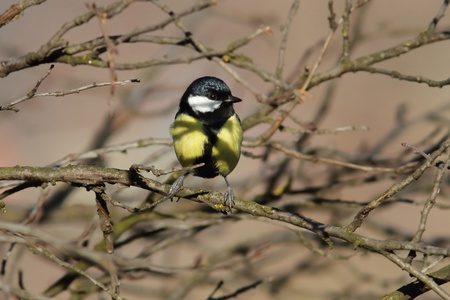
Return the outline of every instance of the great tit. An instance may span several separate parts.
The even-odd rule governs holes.
[[[233,108],[233,104],[243,100],[232,95],[230,90],[226,83],[219,78],[207,76],[199,78],[192,82],[184,93],[180,101],[179,108],[174,121],[170,129],[177,158],[183,167],[187,167],[203,163],[205,164],[191,171],[192,175],[207,178],[213,178],[219,175],[223,176],[228,189],[224,195],[224,205],[228,202],[230,211],[234,200],[234,193],[226,177],[235,169],[240,157],[242,138],[243,133],[240,120]],[[182,186],[185,178],[189,172],[180,176],[171,186],[168,197],[173,197]]]

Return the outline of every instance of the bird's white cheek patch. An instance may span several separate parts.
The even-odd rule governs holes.
[[[220,106],[221,102],[219,101],[210,100],[210,99],[204,96],[194,96],[190,95],[188,99],[188,102],[194,111],[204,113],[211,112],[215,110]]]

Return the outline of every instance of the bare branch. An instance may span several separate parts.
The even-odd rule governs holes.
[[[436,202],[436,199],[439,193],[441,188],[441,184],[443,180],[444,174],[449,165],[450,159],[450,151],[445,159],[445,163],[443,168],[437,168],[437,171],[432,190],[429,196],[426,201],[424,206],[421,212],[421,217],[420,221],[419,226],[412,240],[412,241],[417,243],[421,240],[426,228],[426,223],[430,212]]]
[[[373,17],[369,0],[351,1],[320,3],[322,16],[304,24],[306,11],[298,0],[274,7],[286,10],[260,15],[259,6],[249,12],[215,0],[173,5],[165,1],[117,0],[103,6],[93,3],[52,31],[35,49],[15,48],[0,65],[0,77],[38,65],[53,65],[23,97],[3,106],[0,110],[18,111],[18,105],[33,98],[64,96],[103,86],[110,87],[110,95],[117,94],[116,86],[140,81],[136,79],[116,81],[119,71],[156,67],[145,74],[153,83],[138,86],[123,97],[123,109],[116,110],[114,116],[106,116],[83,152],[58,156],[46,167],[0,167],[0,241],[6,245],[0,274],[1,296],[25,299],[47,299],[61,296],[75,298],[108,296],[113,299],[133,298],[145,282],[165,282],[162,286],[151,291],[153,299],[182,299],[194,294],[204,299],[228,299],[258,289],[260,294],[270,292],[282,299],[299,293],[293,282],[313,268],[319,276],[346,263],[360,253],[396,264],[398,281],[372,276],[372,269],[353,264],[354,279],[339,290],[322,289],[321,298],[378,298],[389,289],[396,289],[404,295],[419,295],[428,291],[447,300],[449,295],[440,285],[450,281],[450,267],[444,265],[450,256],[450,238],[430,221],[431,215],[450,209],[445,199],[449,192],[444,177],[450,168],[449,105],[438,90],[428,105],[444,100],[442,105],[419,107],[420,99],[403,98],[404,89],[382,91],[389,96],[366,103],[368,97],[350,80],[342,87],[339,77],[353,72],[357,76],[372,73],[398,84],[398,79],[414,84],[425,83],[422,90],[449,85],[450,79],[436,80],[433,73],[414,76],[393,69],[388,59],[407,56],[411,51],[450,40],[450,33],[445,29],[438,31],[450,0],[441,1],[421,29],[393,27],[388,14],[383,15],[383,27],[368,29],[364,21]],[[228,74],[245,89],[235,94],[253,94],[238,108],[245,134],[244,149],[239,167],[243,171],[232,184],[237,194],[231,216],[214,181],[193,180],[176,193],[177,203],[169,203],[167,193],[177,172],[188,173],[200,165],[180,169],[167,154],[172,141],[166,138],[148,138],[116,143],[130,132],[135,136],[143,118],[165,136],[175,113],[174,101],[180,96],[187,72],[179,74],[168,65],[196,63],[206,72]],[[57,62],[88,70],[94,67],[109,71],[109,82],[95,83],[65,91],[37,93]],[[40,294],[29,291],[29,266],[22,261],[33,253],[65,272]],[[42,3],[51,8],[46,0],[22,0],[0,15],[0,29],[8,30],[7,22],[20,19],[26,7]],[[5,128],[27,153],[34,150],[14,122],[29,115],[7,115]],[[402,212],[403,205],[421,212],[410,231],[411,218],[385,219]],[[52,230],[75,220],[81,228],[70,226],[72,235],[55,238]],[[358,281],[368,275],[376,290],[360,292]],[[128,168],[110,168],[116,161],[119,152],[119,159],[134,160]],[[356,116],[346,97],[359,99],[362,109]],[[205,135],[211,144],[224,130],[215,127]],[[395,109],[386,98],[401,97],[403,102]],[[129,15],[137,10],[144,19],[137,24]],[[7,136],[0,151],[16,146]],[[78,191],[76,198],[92,201],[73,204],[72,191]],[[116,54],[138,48],[122,60]],[[404,271],[416,279],[405,285]],[[314,295],[318,290],[306,287],[302,294]],[[98,34],[92,34],[92,21],[98,21]],[[204,154],[218,150],[207,143]],[[354,54],[365,49],[379,49],[371,53]],[[373,120],[372,108],[381,116]],[[143,10],[151,9],[151,17]],[[38,139],[45,146],[48,140]]]
[[[450,84],[450,77],[442,80],[435,80],[421,76],[407,75],[401,73],[393,70],[389,70],[378,68],[370,67],[362,67],[358,70],[366,72],[373,74],[381,74],[386,75],[392,78],[407,81],[426,84],[431,87],[442,87]]]
[[[282,33],[282,38],[279,49],[277,65],[275,73],[276,77],[280,79],[282,78],[282,72],[283,72],[286,48],[288,33],[291,26],[292,21],[298,10],[300,2],[299,0],[294,0],[289,11],[289,14],[284,25],[283,24]]]
[[[426,285],[438,295],[443,299],[448,300],[450,299],[450,295],[437,284],[433,280],[433,279],[417,270],[412,266],[402,261],[398,256],[393,253],[387,252],[383,252],[383,255],[390,260],[399,266],[402,270],[406,270],[410,274],[415,277]]]
[[[371,202],[366,206],[359,211],[352,222],[346,226],[348,230],[353,232],[359,227],[360,227],[364,219],[368,216],[370,212],[376,208],[386,200],[393,196],[417,179],[429,168],[434,165],[435,160],[445,151],[450,147],[450,142],[445,142],[438,150],[431,154],[425,163],[416,170],[416,171],[401,182],[393,185],[379,197]]]
[[[0,106],[0,111],[3,110],[12,110],[16,112],[20,111],[19,110],[13,107],[18,103],[23,102],[32,98],[36,97],[36,93],[39,87],[45,78],[46,78],[50,75],[52,70],[54,67],[54,65],[51,65],[49,69],[45,75],[37,81],[36,85],[34,87],[26,96],[11,103],[5,106]]]
[[[36,5],[43,3],[48,0],[23,0],[18,4],[14,4],[10,6],[7,10],[0,15],[0,28],[5,25],[11,21],[18,19],[20,15],[24,12],[24,10],[31,6]]]
[[[272,142],[274,143],[270,143],[270,147],[278,150],[288,155],[296,158],[313,162],[320,162],[338,166],[359,170],[366,172],[395,172],[395,168],[376,167],[366,166],[340,161],[315,156],[301,153],[291,149],[284,147],[279,143]]]
[[[445,11],[450,2],[449,0],[443,0],[442,6],[440,8],[438,12],[429,25],[428,28],[430,31],[434,31],[435,30],[438,23],[444,16]]]
[[[132,79],[119,81],[115,82],[95,83],[84,86],[70,90],[66,91],[50,92],[36,94],[37,89],[42,81],[44,79],[50,74],[50,70],[54,67],[52,66],[46,75],[38,81],[38,83],[33,90],[24,97],[23,97],[3,106],[0,106],[0,110],[12,110],[16,112],[20,111],[14,107],[20,103],[34,98],[41,97],[47,97],[51,96],[56,97],[61,97],[72,94],[77,94],[83,91],[95,88],[116,85],[122,86],[126,85],[130,83],[138,83],[141,81],[138,79]]]

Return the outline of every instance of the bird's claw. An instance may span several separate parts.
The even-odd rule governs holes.
[[[224,195],[224,205],[226,206],[228,201],[229,208],[229,212],[232,213],[232,205],[234,205],[235,201],[234,203],[235,196],[234,198],[234,193],[231,187],[228,187],[227,190]]]
[[[170,197],[171,201],[172,199],[178,191],[182,188],[184,180],[184,179],[186,176],[187,175],[183,175],[179,177],[173,182],[173,183],[170,188],[167,196],[166,197],[168,200]]]

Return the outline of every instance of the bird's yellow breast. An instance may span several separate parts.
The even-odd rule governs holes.
[[[239,160],[241,152],[242,134],[242,128],[240,123],[236,115],[232,115],[226,122],[217,135],[217,141],[212,149],[212,156],[216,161],[216,165],[219,170],[219,174],[226,176],[235,168]]]
[[[208,139],[207,135],[203,131],[202,127],[203,127],[202,123],[198,120],[186,114],[180,114],[172,125],[171,130],[171,134],[173,138],[175,152],[180,163],[184,167],[190,166],[195,164],[195,160],[203,155],[204,149],[204,145]]]
[[[173,138],[175,152],[180,163],[184,167],[193,165],[204,160],[211,160],[213,166],[215,166],[215,172],[223,176],[227,176],[236,166],[239,160],[241,151],[242,135],[242,130],[239,119],[234,115],[228,119],[217,133],[214,144],[204,131],[203,123],[195,118],[186,114],[179,114],[171,128],[171,134]],[[210,153],[205,153],[209,149]],[[211,146],[206,147],[207,143]]]

